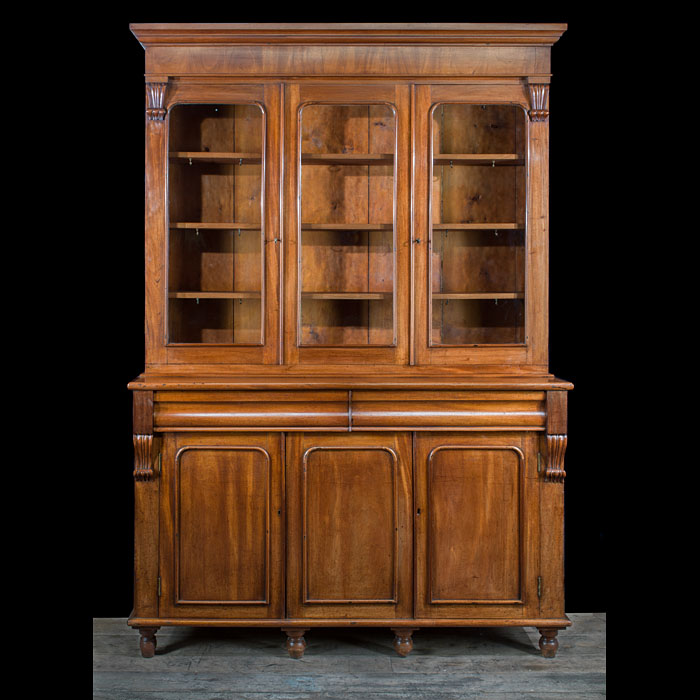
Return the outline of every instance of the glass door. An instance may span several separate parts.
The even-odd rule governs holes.
[[[416,179],[417,189],[414,245],[415,269],[417,363],[490,364],[510,365],[528,362],[528,325],[533,319],[528,309],[528,210],[529,126],[525,105],[518,104],[518,88],[511,88],[513,100],[494,100],[494,89],[458,86],[419,86],[417,93],[418,134]],[[497,96],[512,96],[507,87]]]
[[[405,352],[404,300],[399,302],[398,290],[406,285],[406,255],[398,243],[407,236],[405,211],[399,214],[397,200],[406,183],[404,156],[407,144],[399,138],[400,130],[406,128],[405,117],[400,112],[395,88],[292,87],[296,141],[294,154],[296,195],[294,231],[297,254],[292,274],[296,281],[294,310],[289,319],[296,333],[289,353],[300,361],[346,363],[371,361],[390,362]]]
[[[269,147],[270,131],[275,131],[276,123],[262,100],[237,100],[234,95],[231,102],[175,104],[169,111],[167,178],[168,189],[166,342],[170,361],[199,361],[237,363],[273,361],[276,327],[268,318],[276,305],[278,275],[275,271],[279,244],[274,210],[266,195],[275,191],[265,183],[273,181],[276,155]]]

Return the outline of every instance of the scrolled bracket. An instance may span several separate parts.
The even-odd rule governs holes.
[[[153,479],[155,475],[155,471],[153,467],[152,447],[153,439],[153,435],[133,435],[134,453],[134,470],[133,475],[135,480],[140,481],[144,481]]]
[[[531,108],[528,113],[531,122],[547,121],[549,117],[549,108],[548,104],[549,98],[549,84],[541,83],[536,83],[532,84],[528,84]]]
[[[165,97],[167,86],[167,82],[146,82],[146,113],[150,121],[163,121],[166,115],[165,102]]]
[[[547,462],[544,477],[545,481],[559,483],[563,483],[566,476],[564,468],[564,457],[567,445],[567,435],[546,435],[547,449]]]

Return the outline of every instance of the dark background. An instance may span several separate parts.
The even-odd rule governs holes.
[[[82,97],[79,116],[82,133],[83,207],[88,222],[100,222],[96,229],[85,228],[81,249],[80,287],[88,282],[96,298],[80,301],[82,311],[88,301],[99,302],[100,313],[90,316],[85,355],[79,358],[82,374],[97,390],[81,392],[96,399],[80,399],[90,473],[89,484],[91,510],[80,529],[88,535],[82,555],[90,579],[87,583],[92,617],[127,617],[132,609],[133,535],[133,467],[131,397],[125,385],[143,370],[143,273],[144,51],[127,27],[130,22],[334,22],[567,22],[569,28],[552,50],[552,78],[550,98],[550,372],[576,385],[569,395],[569,435],[566,457],[566,612],[601,612],[607,609],[606,486],[612,466],[607,462],[605,443],[600,441],[606,407],[600,402],[612,378],[606,358],[608,282],[615,251],[610,236],[601,237],[617,172],[600,164],[611,129],[600,117],[614,86],[601,78],[607,65],[615,60],[596,11],[545,10],[541,3],[509,12],[475,13],[469,10],[438,13],[357,11],[342,15],[323,10],[246,12],[240,5],[202,17],[163,6],[153,11],[123,3],[118,12],[104,13],[93,36],[77,46]]]

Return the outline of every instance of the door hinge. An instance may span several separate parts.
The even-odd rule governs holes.
[[[538,474],[541,473],[542,467],[542,456],[541,452],[538,451],[537,456],[537,470]]]
[[[158,577],[157,580],[157,596],[160,597],[161,595],[161,577]]]
[[[537,595],[538,599],[541,598],[541,594],[542,590],[541,586],[542,584],[542,580],[541,576],[537,576]]]

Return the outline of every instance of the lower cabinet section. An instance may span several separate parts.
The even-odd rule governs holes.
[[[130,624],[140,628],[146,656],[155,649],[155,630],[160,624],[277,625],[287,633],[289,654],[298,658],[305,649],[304,631],[314,626],[381,625],[395,630],[394,648],[403,656],[410,651],[412,632],[422,626],[534,625],[542,628],[542,651],[551,657],[556,649],[556,630],[567,626],[560,582],[553,582],[542,609],[542,570],[554,578],[562,578],[562,522],[544,522],[539,513],[556,513],[563,484],[545,484],[538,469],[543,438],[536,432],[378,432],[333,433],[313,432],[198,432],[164,433],[160,474],[151,482],[137,482],[137,489],[151,489],[149,502],[158,504],[159,513],[137,515],[137,533],[157,533],[158,591],[148,615],[140,614],[138,598]],[[157,528],[145,521],[157,516]]]

